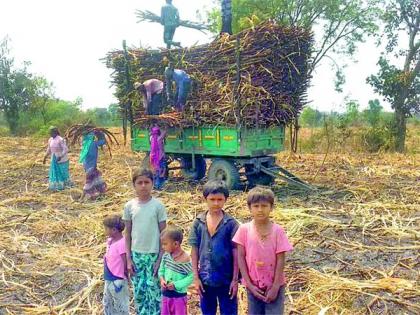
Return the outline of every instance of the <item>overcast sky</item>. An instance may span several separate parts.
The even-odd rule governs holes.
[[[106,107],[117,100],[113,96],[113,89],[110,85],[110,72],[100,60],[108,51],[121,48],[123,38],[131,46],[163,47],[163,27],[155,23],[136,23],[135,9],[146,9],[159,14],[160,8],[164,1],[152,0],[65,0],[0,0],[0,40],[8,35],[11,40],[12,55],[20,62],[26,60],[32,63],[30,70],[35,73],[44,76],[55,85],[57,97],[67,100],[74,100],[78,97],[83,98],[83,108]],[[377,71],[376,65],[380,52],[371,41],[360,46],[359,51],[355,57],[356,63],[350,63],[345,72],[347,82],[344,88],[344,92],[339,94],[334,91],[334,72],[327,61],[316,70],[309,93],[312,106],[320,110],[342,110],[345,97],[358,100],[362,108],[366,107],[369,100],[376,98],[381,99],[366,82],[366,77]],[[174,5],[179,8],[181,19],[197,20],[196,11],[201,12],[205,17],[205,10],[213,5],[213,0],[174,0]],[[175,40],[180,41],[185,46],[212,41],[212,36],[190,29],[178,28],[175,35]]]

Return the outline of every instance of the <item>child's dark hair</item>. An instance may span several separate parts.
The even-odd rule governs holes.
[[[138,178],[142,176],[146,177],[153,181],[153,173],[150,169],[146,168],[141,168],[135,170],[132,175],[132,180],[133,186]]]
[[[181,244],[183,240],[183,232],[181,228],[174,226],[169,226],[163,230],[161,234],[162,237],[167,237],[172,240],[175,241],[179,242]]]
[[[206,198],[211,194],[219,194],[217,193],[223,194],[227,199],[229,196],[229,191],[224,181],[218,180],[214,180],[206,183],[203,188],[203,194],[204,198]]]
[[[110,228],[110,229],[114,228],[121,232],[124,230],[125,226],[125,224],[120,215],[112,215],[105,217],[105,219],[103,221],[104,226]]]
[[[249,207],[253,204],[255,203],[262,202],[267,202],[271,204],[273,207],[275,199],[275,196],[272,190],[270,189],[259,187],[255,187],[248,192],[247,199],[247,203]]]

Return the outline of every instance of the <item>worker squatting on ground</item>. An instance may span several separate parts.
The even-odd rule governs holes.
[[[175,109],[178,111],[183,111],[186,103],[189,92],[191,88],[191,79],[187,73],[183,70],[178,69],[174,69],[170,63],[165,69],[165,80],[167,97],[170,102],[174,101]],[[175,96],[172,98],[173,94],[172,85],[174,81],[176,87],[175,92]]]
[[[134,88],[140,93],[142,94],[143,98],[143,102],[146,115],[160,115],[162,108],[162,92],[164,88],[164,83],[157,79],[150,79],[142,83],[138,82],[134,83]]]

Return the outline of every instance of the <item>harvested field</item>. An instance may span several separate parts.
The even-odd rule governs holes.
[[[318,187],[318,191],[309,195],[289,188],[279,181],[274,189],[279,201],[273,214],[274,220],[284,226],[295,247],[294,251],[287,259],[288,286],[286,308],[288,314],[420,314],[419,258],[420,240],[420,181],[419,154],[405,155],[390,154],[370,155],[348,155],[330,154],[320,169],[324,155],[290,156],[284,152],[278,156],[279,163]],[[99,165],[109,189],[106,197],[98,202],[78,203],[84,178],[82,166],[77,163],[77,151],[71,152],[71,173],[76,186],[63,192],[52,193],[47,190],[48,167],[42,165],[43,141],[24,138],[0,138],[0,314],[101,314],[102,262],[105,241],[101,222],[105,215],[122,211],[123,204],[133,195],[130,183],[130,170],[140,164],[142,157],[121,146],[114,150],[112,158],[102,152]],[[167,205],[171,223],[176,223],[187,231],[195,215],[204,208],[199,195],[201,185],[185,181],[176,176],[163,191],[155,194]],[[227,205],[227,210],[241,221],[249,219],[244,192],[234,192]],[[198,314],[197,301],[195,297],[189,301],[191,314]],[[246,306],[242,290],[240,307],[244,315]]]

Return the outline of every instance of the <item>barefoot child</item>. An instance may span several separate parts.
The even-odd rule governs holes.
[[[203,193],[207,207],[207,211],[197,216],[193,224],[189,239],[189,243],[192,247],[192,262],[194,277],[194,286],[200,297],[200,304],[203,315],[212,315],[216,314],[218,303],[221,315],[232,315],[237,314],[237,306],[238,270],[236,249],[232,239],[238,227],[237,221],[222,209],[229,195],[229,191],[224,183],[220,181],[211,181],[204,186]]]
[[[183,238],[183,234],[181,229],[173,227],[169,227],[164,230],[161,235],[161,243],[165,253],[163,256],[159,271],[160,282],[162,290],[162,298],[161,315],[187,315],[187,289],[192,284],[193,278],[192,268],[190,256],[183,250],[181,246]]]
[[[160,240],[160,233],[165,229],[167,216],[164,205],[157,199],[152,196],[153,180],[153,173],[147,169],[141,169],[133,172],[132,181],[136,197],[125,204],[123,218],[126,224],[127,269],[134,286],[134,297],[137,315],[156,315],[160,314],[161,293],[157,274],[163,252],[161,251]]]
[[[270,219],[270,213],[273,209],[274,203],[274,193],[269,189],[257,187],[248,192],[247,202],[253,219],[251,222],[241,225],[232,240],[238,245],[238,262],[242,277],[248,293],[248,313],[251,315],[265,315],[272,314],[278,315],[283,314],[284,309],[285,287],[285,277],[284,273],[285,257],[285,253],[293,249],[282,227],[274,223]]]
[[[125,240],[122,234],[125,226],[120,216],[116,215],[105,217],[103,222],[105,230],[105,234],[108,236],[106,253],[104,257],[104,277],[105,283],[103,299],[104,311],[105,315],[129,315],[129,294],[127,278]]]

